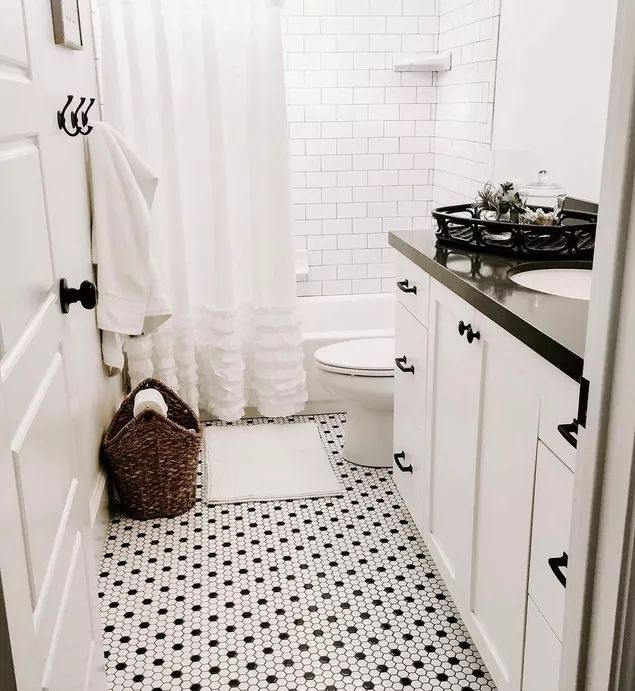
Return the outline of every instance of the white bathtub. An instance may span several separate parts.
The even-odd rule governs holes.
[[[300,311],[302,323],[304,357],[307,376],[308,401],[306,410],[310,412],[329,412],[341,410],[341,405],[320,385],[314,361],[314,352],[324,345],[350,339],[394,336],[395,298],[394,294],[364,294],[358,295],[311,297],[299,298]]]

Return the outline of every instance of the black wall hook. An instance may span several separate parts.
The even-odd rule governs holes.
[[[76,136],[76,134],[69,131],[66,127],[66,112],[73,100],[73,95],[68,95],[66,103],[61,111],[57,111],[57,118],[58,128],[66,133],[70,136]]]
[[[80,97],[79,103],[75,110],[71,112],[70,117],[71,122],[71,126],[72,126],[78,135],[81,131],[79,127],[79,120],[78,116],[81,109],[86,101],[86,97]]]
[[[90,98],[87,107],[81,111],[88,98],[80,96],[79,103],[75,109],[70,112],[70,129],[68,128],[66,120],[67,111],[74,99],[74,95],[68,95],[67,100],[62,110],[57,112],[57,118],[58,128],[64,132],[69,136],[74,137],[78,136],[79,134],[86,135],[92,131],[93,127],[88,124],[88,112],[95,103],[95,98]]]
[[[81,114],[82,129],[80,130],[83,135],[89,134],[92,131],[93,127],[88,124],[88,113],[94,104],[95,102],[95,98],[90,98],[89,103],[85,110]]]

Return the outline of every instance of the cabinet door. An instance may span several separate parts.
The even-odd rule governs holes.
[[[547,366],[522,344],[490,320],[477,313],[474,327],[481,338],[473,341],[472,347],[481,349],[482,360],[480,382],[480,425],[476,459],[476,478],[473,508],[473,539],[469,577],[468,625],[500,691],[518,691],[521,683],[531,528],[532,505],[540,402],[537,368]]]
[[[425,454],[426,450],[424,432],[411,421],[407,416],[395,417],[394,436],[394,448],[393,479],[419,531],[423,533],[423,521],[425,500],[423,475]]]
[[[552,367],[553,372],[541,402],[539,439],[559,457],[571,471],[575,471],[576,448],[571,441],[565,438],[560,430],[560,425],[571,425],[577,413],[579,392],[580,387],[579,383]],[[577,431],[569,429],[577,443]]]
[[[522,691],[558,691],[559,673],[561,654],[561,643],[542,615],[535,603],[529,598],[528,602],[526,644]]]
[[[425,427],[426,382],[427,374],[427,344],[428,336],[427,331],[403,305],[398,305],[396,312],[396,328],[395,347],[396,363],[394,375],[395,385],[395,391],[394,412],[396,421],[406,417],[423,431]]]
[[[568,557],[574,485],[574,476],[567,466],[544,445],[539,444],[536,476],[529,590],[530,594],[557,635],[562,640],[563,632],[566,585],[566,565]]]
[[[395,460],[393,466],[393,479],[411,514],[419,530],[423,532],[424,500],[424,460],[426,451],[425,436],[425,408],[427,365],[427,331],[403,305],[398,305],[396,319],[396,356],[400,361],[395,370],[394,443]],[[399,369],[399,363],[403,369]]]
[[[472,514],[475,474],[475,455],[478,421],[478,393],[480,362],[480,347],[468,344],[465,334],[461,336],[458,329],[459,323],[469,324],[474,320],[475,310],[449,290],[432,279],[430,298],[430,322],[428,344],[428,392],[426,410],[426,434],[429,446],[427,457],[425,482],[427,493],[424,521],[424,537],[443,576],[459,605],[461,599],[468,600],[457,591],[466,586],[465,575],[468,571],[472,537]]]
[[[399,255],[397,261],[397,273],[396,292],[398,303],[403,306],[424,326],[428,326],[429,293],[430,277],[424,270],[417,266],[403,255]]]

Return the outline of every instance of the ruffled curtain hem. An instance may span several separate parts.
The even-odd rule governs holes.
[[[296,307],[272,306],[256,308],[245,306],[234,310],[213,310],[204,308],[186,318],[170,320],[154,334],[126,338],[124,345],[132,387],[147,377],[153,376],[174,389],[193,409],[209,411],[223,421],[232,422],[243,417],[246,406],[251,405],[267,417],[286,416],[303,411],[307,398],[301,330]]]

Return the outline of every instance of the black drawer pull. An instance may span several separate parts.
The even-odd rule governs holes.
[[[469,325],[467,331],[467,339],[470,344],[475,340],[480,340],[480,332],[478,331],[474,332],[472,329],[471,325]]]
[[[397,281],[396,285],[402,292],[406,293],[410,293],[417,294],[417,289],[416,285],[410,286],[407,278],[401,281]]]
[[[407,361],[407,357],[405,355],[395,359],[395,363],[400,370],[405,373],[410,373],[414,374],[415,370],[413,365],[406,366]]]
[[[394,460],[396,464],[400,471],[413,474],[413,465],[404,466],[400,461],[405,460],[405,452],[394,453]]]
[[[578,421],[574,418],[571,423],[563,424],[558,425],[557,429],[564,438],[575,448],[577,448]]]
[[[555,576],[562,586],[566,588],[566,577],[562,571],[562,569],[568,567],[568,556],[566,552],[563,552],[561,557],[553,557],[548,559],[548,564]]]
[[[466,325],[463,321],[460,321],[458,325],[458,331],[461,336],[462,336],[467,332],[465,331],[471,330],[471,325],[469,324]]]

